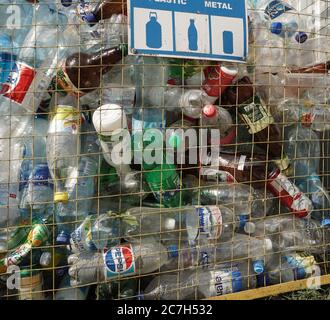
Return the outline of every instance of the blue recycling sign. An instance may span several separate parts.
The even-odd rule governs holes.
[[[248,52],[248,33],[247,10],[245,0],[224,0],[224,2],[203,0],[128,0],[129,29],[129,42],[130,54],[141,55],[154,55],[158,56],[197,59],[224,61],[245,62]]]

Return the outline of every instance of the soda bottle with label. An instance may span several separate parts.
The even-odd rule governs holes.
[[[131,244],[127,243],[106,249],[101,252],[83,252],[69,256],[68,261],[70,266],[69,271],[71,278],[71,286],[90,284],[96,281],[113,280],[128,276],[147,274],[158,270],[177,254],[176,248],[169,247],[167,248],[153,238],[144,238],[143,242]]]
[[[102,75],[110,71],[114,65],[120,61],[127,53],[127,45],[119,45],[119,46],[102,50],[101,53],[87,54],[89,53],[78,52],[68,55],[57,73],[56,80],[58,88],[63,91],[72,95],[79,97],[96,89],[99,88]]]
[[[312,204],[308,197],[294,184],[286,177],[274,163],[268,162],[266,156],[259,155],[241,154],[239,152],[221,151],[219,158],[219,169],[230,172],[238,182],[250,183],[257,188],[266,188],[276,196],[279,197],[280,202],[286,207],[295,215],[299,217],[305,217],[311,214]]]
[[[269,111],[260,97],[255,94],[252,81],[246,76],[236,82],[234,86],[230,87],[226,92],[223,98],[222,103],[229,106],[237,106],[240,116],[249,128],[249,133],[252,134],[257,145],[267,152],[272,160],[278,165],[281,170],[284,170],[288,168],[289,164],[288,158],[284,155],[282,144],[280,143],[281,139],[280,129],[277,124],[274,123],[274,119]]]

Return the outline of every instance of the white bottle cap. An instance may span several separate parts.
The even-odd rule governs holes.
[[[127,120],[126,115],[121,106],[116,104],[106,104],[96,109],[93,115],[93,122],[95,129],[97,133],[105,136],[110,136],[114,130],[123,129],[127,129]]]
[[[255,232],[256,228],[254,223],[250,222],[246,222],[246,225],[245,223],[244,229],[245,233],[249,234],[253,234]]]
[[[236,69],[229,69],[228,67],[222,66],[221,65],[221,70],[226,74],[230,76],[231,76],[235,77],[238,73],[238,70]]]
[[[168,230],[173,230],[175,229],[176,221],[175,219],[171,218],[167,218],[165,221],[165,229]]]
[[[267,252],[268,250],[268,252],[272,250],[273,247],[272,242],[269,238],[265,238],[267,239],[264,239],[265,243],[265,248]]]

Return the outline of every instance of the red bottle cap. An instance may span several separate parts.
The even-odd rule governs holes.
[[[202,112],[204,116],[208,118],[212,118],[216,116],[217,110],[215,106],[213,105],[206,105],[205,107],[204,105]]]

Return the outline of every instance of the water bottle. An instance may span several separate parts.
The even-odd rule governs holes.
[[[205,186],[197,190],[193,191],[193,196],[192,198],[194,203],[199,203],[202,205],[213,205],[222,204],[231,207],[236,215],[249,215],[251,210],[251,206],[253,202],[253,193],[251,193],[251,189],[248,185],[229,183],[231,184],[220,184],[216,186]]]
[[[0,191],[0,225],[4,227],[17,225],[21,219],[24,219],[21,214],[19,207],[20,201],[23,194],[23,190],[27,183],[29,174],[31,169],[31,160],[26,160],[30,157],[27,154],[27,149],[22,141],[13,142],[9,149],[3,151],[5,158],[0,160],[1,166]]]
[[[103,105],[94,112],[93,117],[93,123],[98,135],[104,158],[111,166],[115,167],[119,175],[124,175],[130,172],[131,152],[131,137],[127,129],[127,122],[126,115],[121,106],[113,104]]]
[[[294,38],[296,42],[300,43],[304,43],[308,38],[306,31],[306,18],[299,14],[301,13],[296,10],[301,8],[295,8],[290,2],[292,1],[263,1],[257,8],[264,10],[264,22],[268,27],[271,33],[285,39]]]
[[[42,163],[35,166],[31,173],[29,177],[26,198],[26,202],[33,210],[42,211],[46,211],[47,214],[47,208],[51,209],[53,205],[52,203],[53,199],[53,185],[50,179],[51,179],[49,169],[47,163]]]
[[[74,169],[78,167],[77,161],[77,157],[80,153],[80,141],[79,134],[81,123],[81,116],[75,108],[71,106],[58,106],[56,109],[52,119],[50,122],[47,138],[47,159],[52,178],[54,179],[54,185],[55,189],[54,200],[56,202],[68,202],[68,193],[65,189],[64,183],[66,182],[65,180],[69,178]]]
[[[203,90],[197,89],[181,89],[183,88],[173,86],[167,89],[164,94],[164,102],[167,110],[174,110],[179,109],[187,118],[194,119],[200,119],[202,111],[202,108],[206,105],[215,103],[218,97],[217,98],[208,96]]]
[[[71,278],[71,286],[94,283],[96,281],[101,281],[113,279],[129,276],[147,274],[160,269],[164,265],[177,253],[171,247],[167,248],[152,238],[143,240],[140,244],[133,244],[127,243],[112,247],[103,253],[95,252],[85,252],[69,255],[68,262],[70,266],[69,271]]]
[[[93,251],[102,250],[106,248],[112,247],[119,244],[122,235],[124,235],[122,232],[122,224],[126,222],[125,218],[128,219],[126,223],[130,223],[129,217],[122,217],[117,215],[109,212],[103,214],[97,215],[91,215],[87,216],[83,222],[71,233],[70,242],[70,249],[72,253],[77,253],[87,251]]]
[[[320,144],[318,135],[312,130],[299,124],[285,128],[285,152],[290,157],[293,162],[293,174],[295,183],[299,189],[309,196],[312,201],[313,206],[313,210],[311,214],[314,219],[321,221],[329,218],[330,213],[328,209],[330,204],[330,197],[318,174],[320,158]]]
[[[256,274],[260,274],[264,272],[265,268],[265,257],[270,256],[273,252],[273,246],[272,242],[270,238],[255,238],[251,237],[241,234],[236,234],[231,240],[226,243],[220,243],[216,248],[216,253],[221,261],[226,263],[237,259],[251,259],[252,261],[253,270]]]
[[[326,225],[323,226],[319,223],[311,219],[300,219],[295,217],[279,216],[275,216],[271,217],[268,217],[263,220],[260,220],[246,223],[244,228],[245,232],[254,236],[266,236],[271,238],[275,251],[303,251],[307,250],[310,252],[322,252],[328,240],[329,235],[325,229]]]
[[[162,274],[154,278],[148,285],[141,296],[142,299],[147,300],[175,300],[198,299],[205,299],[211,297],[220,296],[245,290],[256,288],[256,276],[250,276],[248,263],[237,263],[229,265],[220,265],[207,269],[185,270],[178,273]]]
[[[142,157],[143,148],[144,134],[147,129],[154,129],[163,130],[166,125],[165,111],[163,107],[164,105],[164,97],[166,73],[166,69],[161,58],[151,57],[137,57],[134,73],[134,79],[136,87],[136,96],[135,109],[132,116],[132,129],[134,153],[134,162],[138,164],[142,164],[143,156]]]
[[[66,191],[68,194],[68,202],[60,201],[56,203],[56,216],[60,225],[59,229],[60,233],[58,237],[58,241],[66,244],[69,240],[69,236],[74,229],[75,225],[73,224],[76,222],[80,223],[91,212],[92,206],[92,201],[95,191],[95,180],[98,170],[98,165],[91,156],[81,156],[79,160],[78,168],[72,168],[72,170],[65,186]],[[63,240],[59,240],[60,237]]]
[[[302,253],[290,252],[292,253],[281,254],[277,254],[273,256],[267,264],[267,269],[260,279],[261,284],[266,285],[274,285],[287,282],[304,279],[313,276],[321,275],[319,266],[316,263],[315,258],[311,255]]]
[[[192,244],[201,243],[209,243],[224,242],[230,240],[233,236],[236,230],[243,227],[241,218],[234,215],[230,209],[222,205],[218,206],[186,206],[182,208],[172,209],[140,208],[131,208],[125,212],[137,219],[133,229],[133,225],[129,225],[129,229],[125,233],[124,237],[131,241],[139,241],[141,236],[153,235],[160,234],[161,241],[179,240],[188,241]]]

